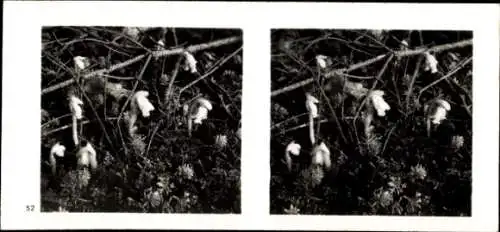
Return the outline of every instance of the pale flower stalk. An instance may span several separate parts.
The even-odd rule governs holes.
[[[73,95],[71,95],[69,100],[69,104],[70,110],[72,114],[72,135],[75,146],[79,144],[79,142],[77,130],[77,120],[82,119],[83,117],[83,113],[82,107],[83,103],[80,99]]]
[[[319,103],[319,100],[317,99],[309,93],[306,93],[306,108],[309,114],[309,135],[311,143],[311,144],[315,144],[314,125],[314,118],[317,118],[318,116],[318,109],[316,105],[317,104]]]
[[[140,33],[140,31],[138,27],[125,27],[123,30],[124,34],[130,37],[135,40],[137,40]]]
[[[82,106],[83,104],[82,100],[73,95],[71,96],[70,97],[70,109],[72,113],[73,116],[77,119],[82,119],[83,115],[82,114],[83,111],[81,106]]]
[[[312,115],[313,118],[317,118],[318,116],[318,109],[316,105],[317,104],[319,103],[319,100],[310,94],[308,92],[306,95],[306,108],[308,111],[310,115]]]

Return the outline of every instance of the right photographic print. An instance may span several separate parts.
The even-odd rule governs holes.
[[[382,30],[378,29],[276,29],[271,32],[271,69],[270,214],[357,215],[455,216],[471,216],[472,174],[471,170],[472,152],[472,31],[402,30]]]

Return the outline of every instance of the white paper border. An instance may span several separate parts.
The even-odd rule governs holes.
[[[2,113],[1,216],[2,229],[62,229],[73,228],[118,229],[252,229],[295,230],[299,229],[316,230],[422,230],[475,231],[498,230],[498,134],[499,26],[498,5],[448,4],[403,4],[305,3],[159,2],[18,2],[6,1],[4,5],[4,16]],[[472,218],[436,217],[340,216],[269,216],[269,160],[270,28],[405,29],[474,30],[473,65],[473,92],[474,96],[473,115],[473,189]],[[40,75],[41,27],[50,25],[155,26],[221,28],[243,28],[244,45],[242,143],[242,215],[162,214],[98,213],[73,213],[69,214],[25,212],[25,205],[32,204],[39,210],[40,179],[39,147],[40,139]]]

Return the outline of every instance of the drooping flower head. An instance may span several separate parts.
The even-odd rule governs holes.
[[[64,157],[65,149],[66,149],[64,145],[62,145],[58,142],[54,144],[51,149],[50,154],[53,155],[60,157]]]
[[[137,91],[134,95],[134,99],[143,116],[144,117],[148,117],[150,116],[150,112],[154,110],[155,108],[149,100],[148,99],[149,93],[150,92],[141,90],[142,91]]]
[[[81,56],[77,56],[73,58],[75,66],[75,68],[77,71],[81,71],[87,68],[90,64],[89,59],[86,57]]]
[[[286,148],[286,152],[287,152],[293,155],[298,156],[300,153],[301,147],[302,146],[294,141],[293,141],[289,143]]]
[[[85,167],[89,167],[89,165],[91,169],[96,169],[97,167],[96,151],[93,147],[90,142],[86,142],[86,145],[81,147],[77,154],[77,160],[78,166]]]
[[[431,120],[432,123],[436,125],[441,123],[445,118],[446,120],[447,112],[451,110],[451,106],[450,105],[446,100],[441,99],[437,99],[432,101],[428,104],[424,106],[424,111],[426,111],[428,116],[428,120]]]
[[[56,156],[59,157],[64,157],[65,150],[66,148],[58,142],[54,144],[51,149],[49,159],[50,167],[51,165],[52,174],[55,174],[56,172],[56,164],[57,166]]]
[[[324,142],[321,142],[319,145],[315,146],[312,152],[312,164],[315,165],[323,166],[327,170],[331,168],[331,164],[330,151]]]
[[[377,115],[382,117],[386,115],[386,111],[390,110],[391,109],[387,102],[383,99],[384,91],[380,90],[373,90],[375,91],[371,91],[369,95],[369,99],[377,112]]]
[[[328,57],[324,55],[317,55],[316,58],[316,62],[318,66],[322,69],[326,68],[327,66],[327,59]]]
[[[197,66],[196,68],[197,62],[193,55],[187,51],[186,50],[183,54],[185,58],[185,63],[184,70],[190,70],[191,73],[197,73]]]
[[[287,146],[285,150],[285,161],[290,172],[292,168],[292,159],[290,155],[291,154],[295,156],[298,156],[300,153],[301,147],[302,146],[294,141],[291,141]]]
[[[197,124],[202,124],[202,121],[208,118],[208,113],[211,109],[212,111],[212,104],[207,99],[203,98],[198,98],[195,103],[194,115],[191,115],[191,119],[192,117],[194,123]]]
[[[426,52],[424,53],[425,59],[425,66],[424,70],[426,71],[430,71],[431,73],[435,73],[439,70],[437,70],[437,66],[438,62],[436,58],[428,52]]]

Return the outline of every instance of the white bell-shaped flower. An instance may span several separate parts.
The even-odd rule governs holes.
[[[125,27],[123,30],[124,34],[134,39],[134,40],[138,40],[137,39],[140,33],[140,31],[138,27]]]
[[[326,169],[330,169],[331,165],[330,150],[329,150],[324,142],[321,142],[319,145],[315,146],[312,152],[312,164],[315,165],[319,165],[325,167]]]
[[[298,156],[300,153],[301,147],[302,146],[294,141],[293,141],[289,143],[286,148],[286,152],[291,154],[295,156]]]
[[[205,107],[199,107],[195,115],[194,116],[193,122],[196,124],[202,124],[202,121],[206,119],[207,119],[208,115],[208,109]]]
[[[386,115],[386,111],[390,110],[391,109],[388,103],[383,99],[384,91],[378,90],[373,90],[369,95],[370,100],[377,112],[377,115],[382,117]]]
[[[163,40],[162,39],[158,41],[158,49],[160,50],[164,48],[165,46],[165,44]]]
[[[424,70],[426,71],[430,71],[431,73],[435,73],[439,70],[437,70],[437,66],[438,62],[436,58],[428,52],[426,52],[424,53],[425,59],[425,66]]]
[[[401,45],[405,48],[407,48],[409,45],[407,41],[406,40],[402,40],[401,43]]]
[[[385,32],[385,30],[371,30],[371,33],[376,39],[381,40],[383,39]]]
[[[57,143],[53,145],[50,152],[49,161],[51,168],[52,174],[56,175],[56,171],[57,165],[56,156],[59,157],[64,157],[65,150],[66,148],[58,142]]]
[[[197,73],[197,69],[196,64],[197,66],[197,62],[196,60],[192,54],[186,51],[183,53],[185,57],[185,63],[184,70],[190,70],[191,73]]]
[[[306,108],[311,116],[313,117],[311,118],[317,118],[318,116],[318,109],[316,105],[317,104],[319,103],[319,100],[315,98],[315,97],[308,93],[306,95]]]
[[[432,121],[433,124],[440,124],[441,122],[442,121],[446,119],[447,112],[452,109],[451,108],[450,104],[446,101],[441,99],[439,99],[435,101],[433,113],[432,112],[429,116]]]
[[[290,155],[291,154],[295,156],[298,156],[300,153],[301,145],[295,142],[296,141],[291,141],[287,146],[285,150],[285,159],[288,170],[288,171],[292,171],[292,159]]]
[[[148,91],[146,91],[140,90],[142,91],[137,91],[134,95],[134,100],[135,100],[138,107],[140,109],[143,116],[144,117],[148,117],[150,116],[150,112],[154,110],[155,108],[151,102],[147,98],[149,95]]]
[[[316,62],[318,66],[322,69],[326,68],[327,66],[327,57],[324,55],[317,55],[316,58]]]
[[[74,117],[77,119],[82,119],[82,113],[83,111],[81,105],[82,107],[83,103],[80,99],[73,95],[71,96],[70,97],[70,109],[72,113],[73,117]]]
[[[60,157],[64,157],[65,149],[66,149],[64,145],[62,145],[58,142],[52,146],[50,153],[51,157],[53,155]]]
[[[77,154],[77,161],[79,166],[88,167],[90,166],[91,169],[96,169],[97,165],[96,152],[92,145],[88,142],[85,146],[81,147]]]
[[[191,119],[192,118],[194,123],[197,124],[202,124],[202,121],[208,118],[208,112],[213,109],[212,108],[211,102],[204,98],[198,98],[195,104],[195,108],[196,107],[193,115],[191,115]]]
[[[73,58],[75,65],[75,67],[78,71],[86,69],[90,64],[90,63],[87,57],[77,56]]]

